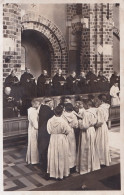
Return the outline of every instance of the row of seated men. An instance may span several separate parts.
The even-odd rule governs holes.
[[[5,80],[4,86],[6,87],[10,87],[12,88],[12,92],[17,98],[28,97],[30,98],[35,97],[51,96],[66,95],[80,94],[98,92],[109,91],[110,87],[114,84],[115,81],[119,81],[117,82],[120,83],[119,79],[120,79],[116,72],[113,73],[111,77],[109,82],[108,83],[108,79],[104,76],[102,71],[99,72],[98,76],[94,73],[94,69],[90,69],[86,75],[85,74],[84,72],[81,72],[79,76],[76,76],[76,74],[74,71],[65,79],[66,78],[62,75],[62,71],[60,68],[53,78],[49,77],[46,70],[43,71],[43,74],[40,75],[37,80],[37,84],[35,83],[35,79],[32,74],[31,74],[29,69],[26,68],[25,72],[21,75],[20,82],[16,76],[16,71],[14,70],[13,69],[11,73]]]

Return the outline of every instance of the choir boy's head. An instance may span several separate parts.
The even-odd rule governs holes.
[[[68,112],[72,112],[73,110],[73,105],[71,103],[67,103],[66,105],[65,103],[65,111]]]
[[[97,109],[101,104],[102,103],[100,99],[96,97],[95,99],[94,97],[94,105]]]
[[[97,97],[99,98],[101,102],[106,103],[107,101],[107,96],[105,94],[101,94]]]
[[[89,109],[89,108],[93,107],[93,102],[89,99],[85,99],[87,100],[83,100],[83,104],[85,109]]]
[[[78,100],[78,101],[75,102],[75,106],[79,108],[80,109],[84,107],[83,104],[83,102]]]
[[[71,103],[71,97],[70,96],[66,96],[64,100],[64,104]]]
[[[62,115],[63,109],[62,107],[58,105],[54,110],[55,115],[59,117]]]
[[[38,108],[40,105],[40,101],[39,101],[35,99],[34,98],[31,102],[33,108],[38,109]]]

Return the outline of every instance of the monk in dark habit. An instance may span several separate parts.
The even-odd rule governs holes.
[[[53,94],[57,96],[58,95],[63,95],[64,91],[64,83],[65,79],[62,75],[62,70],[60,69],[58,69],[57,73],[55,75],[52,80],[53,86]]]
[[[44,105],[42,104],[39,111],[39,116],[38,133],[38,144],[39,154],[41,166],[46,172],[47,168],[47,154],[48,148],[50,137],[50,136],[47,131],[47,124],[48,120],[54,115],[53,109],[52,111],[53,105],[53,100],[50,98],[46,98],[44,103],[45,103]]]
[[[109,90],[109,86],[108,79],[104,76],[102,71],[99,71],[98,78],[97,76],[98,90],[99,92],[104,91],[108,91]]]
[[[71,96],[72,95],[75,94],[76,90],[76,86],[77,82],[76,77],[76,73],[77,72],[73,71],[70,76],[68,76],[66,80],[67,84],[67,90]]]
[[[42,74],[38,77],[37,84],[37,95],[38,97],[42,97],[45,96],[50,95],[50,79],[46,70],[43,70],[43,74]]]
[[[98,89],[97,84],[97,77],[95,73],[95,69],[91,68],[90,69],[86,76],[87,84],[87,89],[88,87],[87,93],[90,92],[88,93],[93,92],[97,92]]]
[[[84,94],[86,91],[86,81],[85,72],[81,71],[80,75],[79,75],[77,80],[78,80],[77,86],[78,92],[79,93],[81,94],[82,92]]]
[[[30,69],[26,68],[25,67],[25,72],[21,75],[20,82],[23,87],[24,92],[24,96],[29,98],[33,98],[36,97],[36,86],[35,79],[31,73],[30,74]]]
[[[19,81],[17,77],[16,76],[16,71],[17,70],[13,69],[8,77],[6,77],[4,85],[6,87],[11,87],[17,84],[18,82],[19,84]]]

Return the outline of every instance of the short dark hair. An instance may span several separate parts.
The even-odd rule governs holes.
[[[67,111],[73,111],[73,105],[70,103],[66,103],[65,106],[65,111],[69,112]]]
[[[84,98],[83,103],[88,109],[89,105],[91,107],[93,107],[93,102],[89,99],[85,99]]]
[[[107,101],[107,96],[104,94],[100,94],[98,97],[100,100],[106,103]]]
[[[54,110],[55,115],[60,116],[62,115],[63,110],[62,106],[57,106]]]

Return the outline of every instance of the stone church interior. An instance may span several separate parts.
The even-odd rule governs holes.
[[[8,191],[62,191],[121,190],[120,165],[120,70],[120,4],[101,3],[89,4],[74,3],[72,4],[20,4],[8,3],[3,5],[3,183],[3,190]],[[74,131],[74,137],[76,145],[76,162],[74,167],[69,169],[70,173],[68,177],[58,178],[52,177],[50,168],[46,161],[47,171],[42,169],[39,163],[28,163],[26,160],[27,149],[29,146],[29,111],[34,102],[38,102],[39,108],[52,102],[51,110],[55,113],[60,112],[60,107],[65,111],[72,108],[71,112],[75,113],[79,123],[85,118],[85,114],[81,116],[80,111],[90,104],[96,110],[103,102],[109,106],[105,116],[109,117],[105,121],[107,132],[105,145],[109,144],[107,149],[111,159],[107,164],[102,163],[99,169],[92,169],[82,174],[77,168],[78,156],[81,159],[82,154],[88,150],[82,152],[81,138],[83,140],[82,130],[80,126],[72,128]],[[89,128],[93,127],[95,133],[100,126],[93,124]],[[53,157],[48,156],[50,162]],[[51,142],[53,134],[51,134],[50,141]],[[93,143],[96,144],[96,137]],[[50,143],[48,150],[50,152]],[[40,113],[38,117],[40,121]]]

